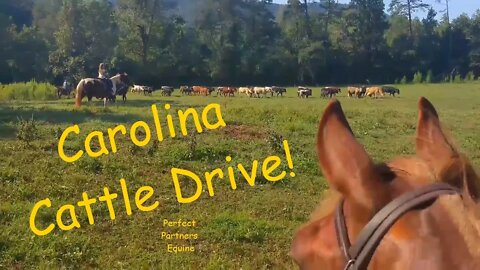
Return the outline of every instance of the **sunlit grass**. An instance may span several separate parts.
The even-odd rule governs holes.
[[[95,268],[126,269],[149,268],[171,269],[180,267],[186,269],[289,269],[294,266],[288,254],[292,237],[298,226],[305,222],[318,203],[327,185],[318,166],[315,151],[315,139],[318,122],[328,101],[320,98],[319,88],[314,90],[314,97],[307,99],[298,99],[294,88],[289,88],[287,97],[254,99],[243,96],[233,98],[193,96],[180,96],[177,90],[172,97],[160,97],[157,92],[153,97],[129,94],[126,105],[121,102],[104,109],[101,100],[75,110],[73,99],[64,99],[56,101],[16,101],[0,104],[0,268]],[[480,84],[446,84],[442,85],[417,85],[399,86],[402,94],[397,98],[368,99],[347,98],[344,92],[338,98],[356,135],[377,162],[399,155],[413,154],[418,97],[425,96],[435,105],[445,126],[456,140],[457,145],[472,159],[475,165],[480,165],[480,119],[478,115],[480,107]],[[167,103],[172,105],[171,111],[193,107],[200,112],[208,103],[220,103],[227,128],[198,134],[193,155],[186,155],[191,149],[191,137],[167,138],[156,146],[151,143],[143,148],[134,147],[128,137],[117,138],[118,153],[95,159],[85,157],[71,165],[64,162],[57,155],[58,132],[73,124],[80,124],[81,134],[71,139],[67,147],[72,152],[81,149],[86,133],[95,130],[104,131],[119,124],[130,126],[139,119],[153,125],[150,106],[156,103],[160,109]],[[211,199],[205,192],[197,202],[186,205],[178,204],[169,172],[172,167],[187,168],[199,174],[215,168],[226,168],[225,155],[232,155],[233,164],[241,163],[250,169],[252,161],[277,153],[268,136],[281,136],[289,141],[294,163],[295,179],[287,178],[279,183],[270,183],[260,178],[256,187],[251,187],[238,175],[238,190],[232,191],[227,179],[215,181],[215,196]],[[139,187],[149,185],[155,189],[154,198],[160,202],[160,207],[153,212],[143,213],[137,210],[131,216],[127,216],[121,198],[114,201],[117,217],[116,221],[110,221],[106,204],[98,203],[92,207],[96,225],[89,225],[83,208],[78,208],[77,212],[82,228],[63,233],[56,228],[49,236],[39,237],[30,232],[28,220],[30,211],[35,203],[48,197],[52,200],[52,209],[44,209],[38,220],[39,227],[55,221],[55,210],[65,203],[74,204],[82,198],[82,192],[87,192],[92,197],[103,195],[103,187],[109,187],[112,192],[121,193],[119,181],[122,177],[126,179],[132,198]],[[163,227],[161,222],[165,219],[196,219],[199,224],[198,228],[177,230],[184,233],[199,233],[199,239],[192,242],[168,241],[160,239],[161,231],[177,232]],[[16,139],[19,116],[29,120],[32,116],[37,122],[39,137],[28,146]],[[175,255],[166,251],[167,243],[195,245],[196,252]],[[168,112],[161,110],[160,117],[164,117]]]

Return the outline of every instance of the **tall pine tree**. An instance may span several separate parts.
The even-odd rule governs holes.
[[[427,4],[423,3],[423,0],[392,0],[390,4],[390,9],[389,7],[390,12],[394,15],[403,15],[408,17],[409,25],[409,29],[410,37],[413,37],[413,29],[412,22],[413,14],[418,10],[427,10],[430,6]]]

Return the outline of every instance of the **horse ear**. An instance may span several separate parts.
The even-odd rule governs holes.
[[[442,167],[440,163],[445,162],[450,159],[457,156],[456,151],[446,138],[445,134],[443,133],[437,111],[431,103],[427,99],[422,97],[418,102],[419,116],[417,125],[416,144],[416,151],[418,155],[428,162],[435,163],[436,167]]]
[[[337,190],[345,197],[347,201],[351,201],[362,214],[373,215],[374,212],[382,207],[387,200],[387,187],[382,181],[380,175],[376,172],[374,164],[370,157],[361,144],[356,140],[343,112],[341,105],[337,100],[333,100],[327,107],[320,123],[317,138],[317,152],[321,167],[325,176],[331,187]]]
[[[428,164],[433,171],[436,178],[453,185],[459,188],[463,188],[472,198],[479,198],[478,178],[472,166],[461,156],[453,145],[449,141],[442,129],[438,114],[435,108],[426,98],[421,97],[418,104],[419,114],[417,127],[416,144],[416,154]]]

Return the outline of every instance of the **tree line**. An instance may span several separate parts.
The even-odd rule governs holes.
[[[34,80],[60,83],[65,78],[76,83],[80,78],[96,76],[99,62],[107,62],[110,73],[127,72],[136,82],[155,86],[189,84],[220,85],[266,85],[374,83],[391,83],[416,79],[420,76],[434,82],[480,77],[480,10],[471,16],[462,15],[452,21],[447,12],[437,11],[421,0],[393,0],[387,8],[382,0],[351,0],[349,4],[339,4],[334,0],[321,0],[314,4],[306,0],[290,0],[277,16],[269,11],[272,0],[195,0],[196,4],[188,18],[181,17],[174,11],[187,7],[184,0],[2,0],[0,6],[0,83],[7,83]],[[420,10],[427,12],[426,18],[419,19],[413,15]],[[316,5],[320,12],[310,10]]]

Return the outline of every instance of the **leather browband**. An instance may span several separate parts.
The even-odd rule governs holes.
[[[435,183],[433,184],[411,192],[402,195],[389,203],[377,213],[375,215],[362,230],[357,238],[357,240],[352,246],[349,239],[348,232],[343,209],[344,207],[344,199],[341,200],[337,208],[335,216],[335,224],[337,237],[340,248],[346,260],[346,264],[344,270],[361,270],[366,269],[376,249],[384,236],[398,219],[407,212],[425,203],[432,202],[441,195],[461,194],[460,190],[446,183]]]

